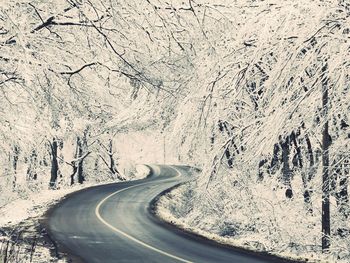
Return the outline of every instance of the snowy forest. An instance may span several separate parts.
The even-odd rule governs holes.
[[[120,154],[117,136],[155,132],[161,152],[166,139],[166,162],[191,165],[202,170],[194,180],[181,186],[162,201],[179,224],[224,238],[228,243],[288,257],[343,262],[350,262],[350,208],[348,191],[350,164],[350,1],[346,0],[143,0],[120,0],[114,1],[92,0],[3,0],[0,4],[0,138],[0,208],[11,202],[48,189],[55,191],[89,182],[120,181],[133,179],[136,172],[135,163],[129,163],[126,168],[119,162]]]

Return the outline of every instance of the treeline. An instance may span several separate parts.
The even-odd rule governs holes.
[[[226,222],[223,227],[232,223],[243,234],[259,232],[264,240],[262,245],[272,250],[281,248],[282,244],[292,251],[295,249],[301,253],[310,250],[317,254],[320,249],[326,254],[338,257],[348,245],[350,225],[346,223],[350,213],[348,191],[350,146],[349,113],[349,69],[347,48],[349,29],[348,5],[344,2],[300,1],[281,4],[274,1],[267,3],[253,3],[245,0],[246,6],[234,11],[240,19],[224,36],[233,36],[232,42],[222,40],[227,50],[214,57],[211,65],[206,64],[206,75],[196,78],[199,82],[194,90],[180,106],[185,115],[177,120],[177,126],[181,123],[190,134],[180,135],[183,152],[206,168],[203,177],[198,180],[197,196],[192,200],[194,209],[188,216],[193,224],[197,215],[206,214],[215,222]],[[238,7],[243,1],[236,1],[233,6]],[[217,211],[228,211],[222,215]],[[343,260],[349,255],[342,255]]]
[[[130,52],[129,56],[136,60],[130,61],[117,46],[124,35],[122,31],[114,30],[111,10],[107,8],[96,19],[91,17],[103,3],[98,2],[95,6],[90,3],[75,3],[71,1],[60,1],[54,4],[37,1],[8,1],[2,5],[0,13],[0,45],[1,51],[0,60],[1,112],[0,120],[3,125],[0,132],[1,140],[1,152],[0,156],[1,170],[1,204],[15,197],[12,192],[20,195],[31,189],[36,190],[48,187],[55,189],[63,185],[81,184],[88,179],[95,181],[102,181],[110,178],[125,180],[125,175],[118,168],[118,157],[115,136],[120,132],[143,129],[142,125],[152,126],[148,116],[153,113],[140,115],[140,111],[147,110],[145,102],[152,106],[159,81],[149,78],[138,65],[136,57]],[[134,36],[130,34],[130,39],[126,39],[124,44],[132,50],[131,44]],[[103,26],[108,20],[112,24]],[[153,92],[148,91],[152,86]]]
[[[69,0],[56,3],[9,1],[2,10],[0,19],[5,23],[1,29],[1,86],[4,92],[1,98],[1,121],[6,124],[1,132],[3,153],[1,160],[5,167],[16,170],[20,158],[30,160],[33,171],[36,162],[46,163],[51,175],[50,185],[55,187],[62,161],[68,170],[70,183],[83,182],[85,166],[102,162],[113,176],[120,175],[112,155],[113,141],[109,140],[115,132],[156,127],[166,132],[173,130],[172,139],[181,161],[203,166],[204,171],[196,186],[193,213],[215,216],[218,221],[243,220],[242,229],[265,229],[266,243],[273,249],[278,247],[278,238],[285,238],[282,243],[321,246],[324,252],[337,252],[349,243],[346,238],[349,226],[342,223],[348,216],[349,88],[348,38],[349,34],[349,12],[346,1],[274,1],[222,0],[214,3],[203,1],[147,1],[141,4],[137,1],[81,1]],[[288,208],[297,218],[289,218],[290,225],[304,225],[303,234],[294,233],[284,224]],[[60,153],[68,145],[73,145],[69,158],[61,158]],[[243,215],[239,219],[231,212],[238,207]],[[229,211],[221,216],[215,211]],[[269,210],[262,212],[267,203]]]

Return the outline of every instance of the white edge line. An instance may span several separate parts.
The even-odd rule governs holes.
[[[138,244],[143,246],[149,249],[157,252],[168,257],[175,259],[181,262],[192,263],[192,262],[176,256],[159,249],[152,246],[118,229],[103,219],[99,211],[104,202],[105,202],[110,198],[115,195],[124,191],[140,186],[148,184],[150,184],[150,182],[146,182],[148,183],[144,183],[131,186],[124,188],[113,193],[107,196],[99,202],[95,209],[95,214],[96,216],[102,223],[115,232],[133,241]],[[174,167],[172,167],[178,174],[175,178],[179,177],[182,174]]]

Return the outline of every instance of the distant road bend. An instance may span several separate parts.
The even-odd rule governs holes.
[[[274,262],[287,262],[276,258],[267,257],[234,249],[219,245],[213,242],[182,231],[159,220],[150,211],[149,206],[153,199],[163,191],[179,183],[189,180],[188,168],[179,166],[152,166],[151,176],[145,179],[128,182],[116,183],[89,188],[72,194],[50,210],[46,222],[51,238],[55,240],[62,250],[73,256],[73,262],[93,263],[98,262],[104,263],[115,262],[157,262],[161,263],[174,262],[235,262],[239,263]]]

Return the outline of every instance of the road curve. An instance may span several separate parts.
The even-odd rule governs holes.
[[[151,176],[145,179],[136,181],[109,184],[90,188],[74,193],[51,209],[47,215],[46,226],[50,236],[58,245],[61,250],[72,256],[74,262],[94,263],[125,262],[158,262],[162,263],[171,262],[235,262],[239,263],[276,262],[286,262],[285,260],[249,253],[219,245],[213,242],[185,232],[162,222],[150,213],[149,205],[156,196],[165,190],[177,184],[188,180],[189,176],[186,167],[163,166],[152,166]]]

